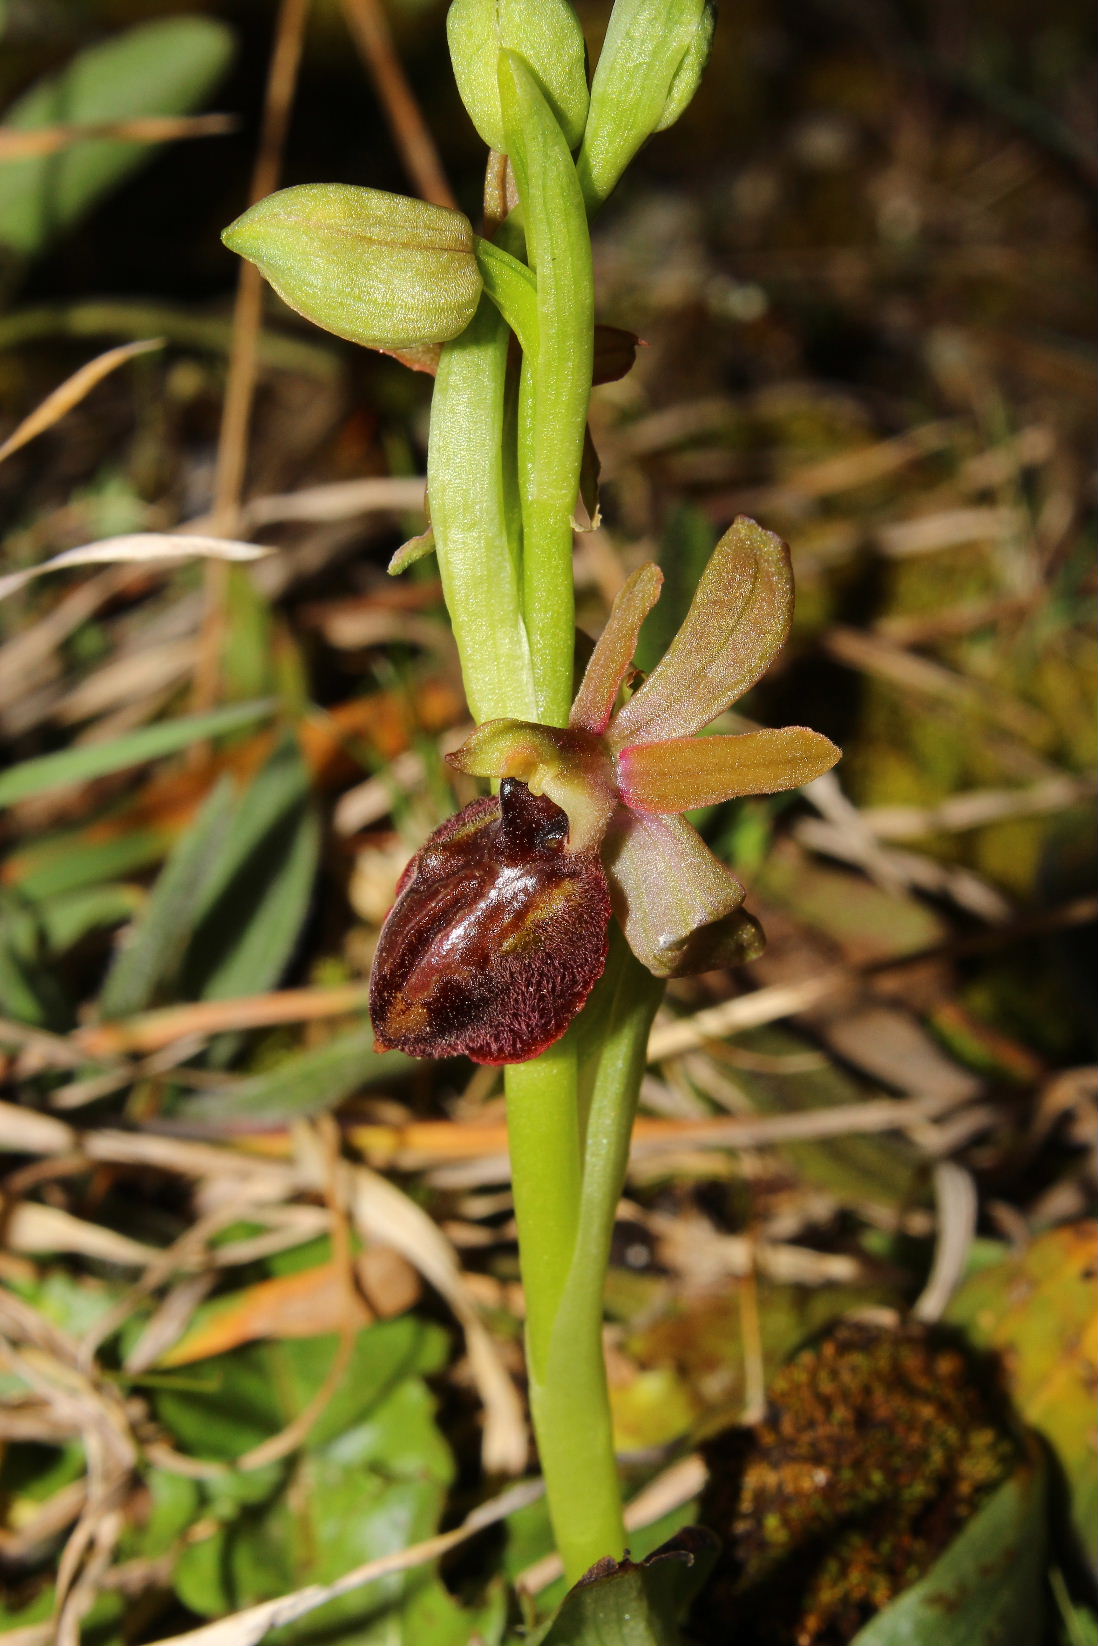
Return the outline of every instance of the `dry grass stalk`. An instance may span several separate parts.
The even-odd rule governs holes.
[[[228,373],[218,443],[213,512],[218,536],[234,532],[243,492],[248,442],[258,365],[258,339],[262,321],[263,279],[255,265],[242,259],[239,271]],[[300,65],[310,0],[282,0],[277,20],[258,147],[249,196],[249,206],[272,192],[277,186]],[[195,662],[193,697],[196,709],[208,707],[216,700],[225,632],[228,579],[225,567],[212,562],[207,570],[204,615]]]
[[[390,26],[381,0],[342,0],[344,15],[351,33],[374,82],[384,107],[391,131],[409,176],[421,197],[438,205],[456,208],[457,202],[445,174],[437,149],[394,46]]]
[[[151,144],[188,139],[224,135],[237,129],[237,120],[233,115],[210,113],[196,116],[139,116],[117,121],[61,124],[28,130],[0,129],[0,163],[50,155],[78,143],[102,140],[119,140]]]
[[[163,339],[150,339],[123,344],[104,352],[82,366],[46,397],[16,428],[0,445],[0,462],[52,426],[83,400],[92,389],[119,366],[132,358],[163,346]],[[0,129],[0,162],[3,158],[3,139],[6,134]],[[34,137],[42,134],[29,132],[15,135]]]

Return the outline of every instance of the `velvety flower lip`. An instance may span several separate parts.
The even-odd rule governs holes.
[[[562,1035],[605,968],[611,903],[599,854],[566,851],[567,817],[549,798],[532,795],[523,783],[508,778],[498,796],[475,801],[439,828],[407,867],[380,938],[370,979],[370,1009],[379,1051],[395,1047],[421,1058],[464,1055],[487,1065],[530,1059]]]
[[[585,673],[566,729],[502,719],[480,726],[448,760],[463,772],[484,777],[517,778],[558,805],[568,817],[568,852],[602,851],[615,913],[635,954],[655,975],[670,976],[727,965],[758,956],[764,943],[758,923],[743,911],[744,888],[679,814],[728,799],[778,792],[801,786],[828,771],[841,753],[827,737],[800,726],[725,736],[695,737],[761,678],[788,635],[793,611],[793,581],[788,548],[778,537],[741,515],[718,542],[683,623],[663,659],[620,708],[616,705],[632,663],[642,624],[659,597],[663,574],[651,564],[634,573],[620,591]]]

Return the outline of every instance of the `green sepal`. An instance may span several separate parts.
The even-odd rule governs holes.
[[[307,184],[280,190],[255,204],[223,232],[223,242],[256,265],[278,294],[291,307],[330,332],[366,346],[390,350],[448,341],[464,332],[476,310],[483,286],[470,222],[461,212],[404,196],[342,184]]]
[[[490,148],[506,154],[505,125],[501,108],[497,74],[500,49],[513,49],[523,55],[573,150],[581,140],[588,109],[586,50],[581,26],[568,0],[453,0],[447,16],[447,33],[454,73],[461,98],[480,136]]]

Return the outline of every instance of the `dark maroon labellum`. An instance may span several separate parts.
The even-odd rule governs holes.
[[[606,963],[610,899],[598,852],[568,852],[566,814],[546,797],[532,795],[524,783],[507,778],[496,796],[473,802],[434,833],[406,870],[379,940],[370,983],[370,1010],[379,1049],[395,1048],[418,1057],[466,1056],[483,1064],[503,1064],[529,1060],[559,1037],[585,1002]]]

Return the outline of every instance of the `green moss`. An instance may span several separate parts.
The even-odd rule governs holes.
[[[960,1350],[919,1326],[894,1332],[847,1322],[793,1360],[773,1381],[767,1415],[753,1431],[729,1430],[705,1449],[711,1478],[700,1517],[726,1540],[725,1552],[694,1619],[700,1641],[712,1646],[843,1646],[871,1616],[923,1575],[1016,1461],[1017,1450]]]

